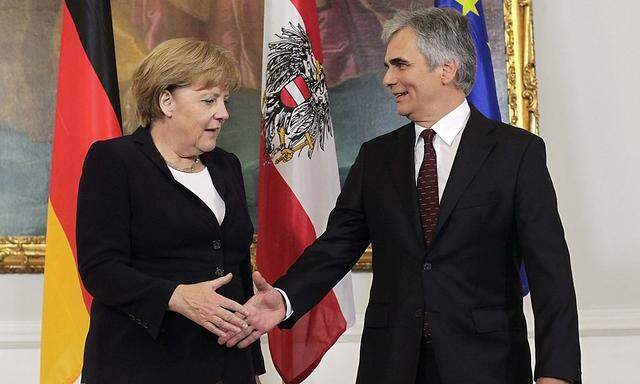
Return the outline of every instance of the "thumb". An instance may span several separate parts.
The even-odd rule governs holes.
[[[265,291],[271,289],[271,287],[258,271],[254,271],[252,277],[253,281],[258,291]]]
[[[233,276],[232,273],[228,273],[228,274],[224,276],[211,281],[212,289],[214,290],[222,286],[227,284],[231,281]]]

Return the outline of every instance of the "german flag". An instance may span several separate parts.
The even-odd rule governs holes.
[[[48,384],[73,383],[81,374],[84,343],[89,324],[89,311],[92,299],[82,285],[77,268],[76,225],[76,208],[78,187],[84,158],[92,142],[122,135],[110,2],[99,0],[64,0],[62,4],[62,20],[57,99],[52,156],[47,225],[42,328],[41,367],[41,383]]]

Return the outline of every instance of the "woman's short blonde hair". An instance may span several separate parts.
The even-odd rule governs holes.
[[[143,126],[149,126],[153,120],[162,118],[163,114],[159,106],[159,97],[165,91],[171,91],[179,87],[190,86],[194,84],[201,84],[206,88],[217,86],[230,92],[235,91],[239,88],[239,81],[240,75],[235,61],[228,51],[209,42],[199,40],[192,38],[178,38],[165,41],[157,46],[145,57],[132,76],[131,93],[134,103],[135,114],[139,124]]]

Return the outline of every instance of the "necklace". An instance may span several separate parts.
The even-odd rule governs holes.
[[[200,160],[198,156],[195,156],[194,160],[193,158],[193,165],[192,163],[190,167],[181,168],[173,164],[172,163],[165,159],[166,164],[171,168],[178,171],[187,173],[191,173],[195,172],[196,167],[199,162],[200,164]]]

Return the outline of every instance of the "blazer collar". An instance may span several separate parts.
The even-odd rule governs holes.
[[[495,145],[496,141],[493,132],[497,127],[496,123],[482,115],[478,110],[471,106],[471,114],[462,135],[461,139],[443,195],[440,203],[438,223],[435,230],[433,243],[435,243],[439,234],[464,191],[473,179],[482,166],[484,161]]]
[[[153,142],[149,127],[144,127],[140,126],[131,135],[134,142],[138,144],[140,149],[146,157],[148,157],[162,172],[166,176],[172,179],[174,179],[164,159]]]
[[[206,209],[207,215],[213,215],[213,212],[192,192],[175,180],[164,159],[153,142],[149,128],[145,127],[138,127],[135,132],[131,134],[133,141],[138,144],[140,149],[145,156],[151,160],[154,165],[158,167],[163,174],[173,182],[177,184],[179,189],[184,190],[203,205]],[[228,207],[229,202],[225,180],[225,171],[217,149],[199,156],[201,161],[207,168],[213,183],[216,189]],[[212,221],[217,228],[217,219]]]
[[[174,179],[164,159],[153,142],[150,132],[150,128],[146,127],[138,127],[135,132],[131,135],[134,142],[138,143],[142,152],[169,178]],[[219,151],[215,149],[213,151],[200,155],[201,162],[207,167],[215,187],[224,200],[226,193],[226,186],[224,182],[224,170],[221,164],[221,159],[219,159]]]

